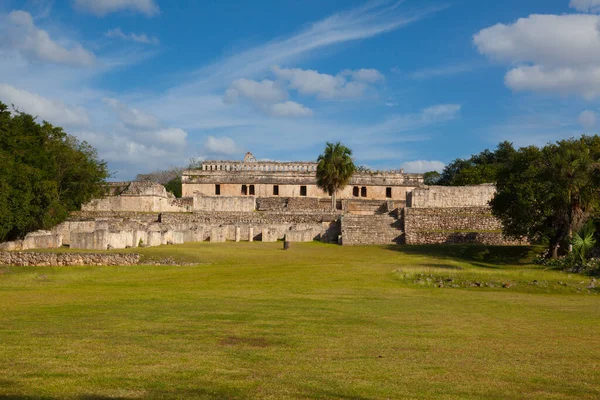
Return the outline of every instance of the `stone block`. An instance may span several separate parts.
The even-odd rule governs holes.
[[[278,229],[274,227],[264,227],[262,230],[262,241],[265,242],[276,242],[279,238],[280,233]]]
[[[88,232],[71,232],[71,243],[70,247],[76,249],[101,250],[106,250],[109,244],[109,232],[105,230],[98,230],[100,231]]]
[[[149,231],[147,234],[147,245],[152,247],[153,246],[159,246],[163,244],[163,237],[162,232],[158,231]]]
[[[288,242],[310,242],[314,240],[315,236],[314,232],[310,230],[292,230],[287,232],[286,232],[284,240]]]
[[[34,249],[43,249],[58,248],[62,246],[62,235],[53,233],[50,231],[38,231],[27,234],[23,240],[22,248],[23,250]]]
[[[214,243],[222,242],[226,242],[227,234],[227,227],[212,227],[210,233],[210,242],[216,242]]]

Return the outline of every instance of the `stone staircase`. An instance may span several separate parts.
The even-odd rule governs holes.
[[[390,214],[376,215],[361,215],[345,214],[341,221],[342,245],[364,245],[387,244],[400,244],[404,243],[403,221],[397,218],[394,212]]]

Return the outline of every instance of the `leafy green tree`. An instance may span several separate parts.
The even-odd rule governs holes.
[[[441,174],[437,171],[430,171],[424,173],[424,184],[427,185],[437,185],[441,177]]]
[[[523,148],[512,154],[499,171],[497,178],[497,192],[491,203],[493,214],[502,221],[505,234],[514,237],[527,237],[533,240],[545,239],[549,241],[549,254],[554,258],[558,257],[558,250],[561,243],[565,243],[571,232],[575,231],[592,215],[599,210],[598,189],[599,185],[597,160],[600,156],[590,144],[596,144],[597,138],[584,136],[580,139],[563,140],[540,149],[534,146]]]
[[[336,193],[347,185],[356,170],[356,168],[351,157],[352,153],[350,149],[339,142],[335,143],[327,142],[323,154],[319,155],[317,160],[318,164],[316,173],[317,177],[317,185],[329,194],[332,199],[332,210],[336,210]]]
[[[18,238],[33,230],[49,228],[65,219],[70,211],[78,210],[82,204],[103,193],[105,180],[109,175],[106,164],[98,160],[96,151],[86,142],[79,142],[76,138],[65,133],[62,128],[54,126],[46,122],[39,124],[33,116],[17,111],[11,114],[7,106],[0,102],[0,241]]]
[[[164,185],[167,191],[172,193],[175,197],[180,198],[182,197],[182,181],[181,176],[178,176],[172,179]]]
[[[486,150],[467,159],[458,158],[447,165],[444,169],[439,179],[436,184],[440,185],[451,186],[476,185],[486,183],[495,183],[499,170],[515,151],[512,143],[505,141],[500,143],[495,151]]]

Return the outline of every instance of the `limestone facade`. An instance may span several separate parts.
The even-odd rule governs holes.
[[[0,251],[10,251],[67,246],[77,249],[100,250],[155,246],[190,242],[259,241],[270,242],[279,240],[298,241],[318,240],[346,245],[463,243],[516,244],[503,236],[501,223],[491,215],[489,204],[495,193],[494,185],[455,187],[424,186],[422,175],[397,171],[366,173],[356,173],[347,187],[339,193],[335,211],[332,211],[330,196],[316,187],[316,163],[304,162],[293,163],[259,162],[249,156],[242,162],[215,161],[202,163],[202,168],[186,171],[182,177],[184,198],[178,200],[161,185],[147,182],[127,182],[110,184],[106,196],[83,205],[81,211],[73,213],[69,219],[51,230],[30,233],[22,240],[0,244]]]
[[[290,162],[258,161],[248,152],[244,161],[203,161],[201,168],[184,171],[182,178],[182,197],[190,197],[197,193],[206,196],[221,196],[225,197],[246,196],[255,196],[261,198],[330,198],[330,196],[316,185],[316,176],[317,162]],[[423,174],[407,174],[402,170],[380,172],[356,172],[347,186],[336,195],[337,199],[385,200],[389,199],[405,201],[407,193],[416,187],[423,185]]]

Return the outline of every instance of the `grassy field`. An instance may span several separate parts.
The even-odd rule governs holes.
[[[292,244],[290,251],[281,251],[282,243],[260,243],[191,244],[142,249],[147,262],[173,258],[190,264],[178,266],[85,267],[35,268],[0,267],[0,399],[74,398],[79,399],[133,398],[278,399],[431,399],[600,399],[600,294],[587,277],[543,270],[526,263],[532,256],[529,248],[375,246],[351,248],[316,243]]]

